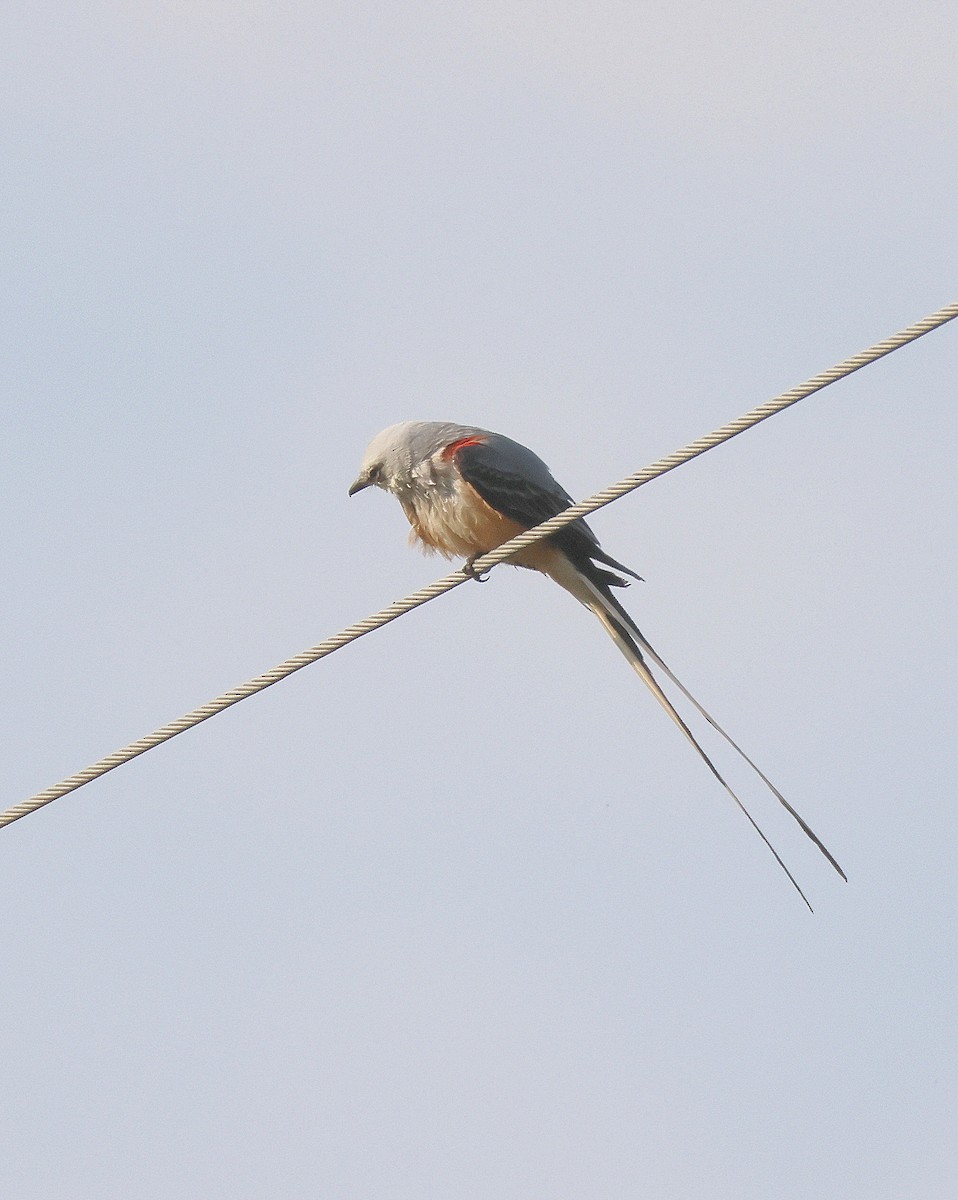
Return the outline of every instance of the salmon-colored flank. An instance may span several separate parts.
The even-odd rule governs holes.
[[[486,440],[484,437],[473,435],[460,439],[449,444],[442,452],[442,458],[448,461],[452,459],[458,451],[468,446],[479,445],[485,444]]]

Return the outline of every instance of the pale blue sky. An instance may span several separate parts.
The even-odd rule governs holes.
[[[955,741],[956,328],[948,327],[615,505],[593,521],[608,550],[646,576],[624,598],[652,641],[818,830],[850,874],[845,887],[757,785],[710,741],[817,907],[808,914],[761,845],[586,613],[542,578],[502,568],[0,833],[4,1018],[0,1038],[0,1179],[17,1200],[208,1197],[772,1200],[950,1198],[958,1175]],[[345,497],[367,440],[382,426],[407,418],[450,419],[498,429],[534,447],[573,495],[587,495],[957,297],[954,5],[690,4],[674,11],[617,3],[108,3],[17,5],[2,18],[3,226],[3,796],[4,808],[446,571],[408,548],[402,511],[381,493]]]

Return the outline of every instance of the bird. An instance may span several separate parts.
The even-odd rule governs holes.
[[[434,421],[408,421],[388,427],[375,436],[364,453],[359,475],[348,489],[349,497],[373,486],[396,496],[411,526],[410,541],[426,551],[465,560],[464,570],[475,576],[474,561],[514,537],[558,514],[573,504],[571,496],[556,481],[545,462],[525,446],[501,434],[474,426]],[[596,616],[627,661],[750,823],[810,910],[810,901],[774,846],[693,734],[651,670],[654,665],[755,772],[844,881],[848,877],[826,845],[762,771],[671,671],[611,590],[630,586],[625,576],[641,581],[641,575],[610,556],[601,546],[595,532],[579,518],[556,533],[516,553],[508,562],[547,575]]]

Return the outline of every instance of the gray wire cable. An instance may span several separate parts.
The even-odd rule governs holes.
[[[834,382],[845,377],[958,317],[957,301],[755,409],[600,492],[588,500],[568,508],[559,515],[523,533],[475,561],[472,569],[480,575],[525,547],[552,534],[578,518],[591,513],[728,440]],[[461,569],[413,593],[262,674],[212,700],[0,814],[0,829],[48,804],[281,680],[467,581],[471,576]]]

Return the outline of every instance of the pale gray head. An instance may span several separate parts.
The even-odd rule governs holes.
[[[360,473],[349,489],[350,496],[370,486],[375,486],[394,493],[402,490],[410,484],[417,468],[457,439],[484,432],[473,427],[465,427],[453,423],[411,421],[392,426],[377,434],[367,448],[363,458]]]

